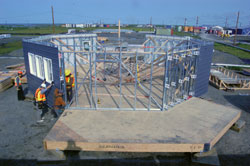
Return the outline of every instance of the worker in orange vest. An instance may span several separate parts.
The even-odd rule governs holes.
[[[72,89],[74,88],[75,84],[75,80],[73,75],[72,75],[70,70],[68,69],[66,69],[65,72],[66,90],[67,94],[67,100],[69,103],[72,99],[73,94],[73,90]]]
[[[39,112],[40,118],[41,119],[36,122],[40,123],[44,121],[44,117],[45,113],[49,112],[48,111],[48,108],[46,99],[46,95],[45,94],[49,88],[53,85],[53,81],[47,88],[46,85],[46,80],[44,80],[40,86],[36,91],[35,94],[35,98],[36,102],[38,105]]]
[[[25,98],[22,86],[22,82],[21,78],[26,74],[21,71],[18,71],[18,74],[15,79],[15,86],[17,90],[17,97],[19,101],[22,100],[26,99]]]

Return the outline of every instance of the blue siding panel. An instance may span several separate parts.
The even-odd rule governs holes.
[[[213,46],[214,45],[208,45],[204,46],[203,44],[200,49],[200,55],[198,61],[197,72],[197,76],[195,84],[195,96],[198,97],[204,94],[208,91],[209,77],[211,65],[212,60]]]
[[[28,58],[28,52],[33,53],[33,54],[48,58],[52,60],[53,77],[55,85],[50,88],[46,94],[47,100],[48,105],[51,107],[53,106],[53,93],[55,88],[60,88],[60,74],[59,63],[58,52],[58,48],[54,47],[50,47],[48,46],[31,43],[23,41],[23,52],[25,64],[25,66],[27,74],[28,85],[29,91],[33,94],[35,93],[36,89],[40,86],[43,81],[43,80],[31,74],[30,73],[29,63]],[[48,85],[50,84],[46,83],[48,87]]]

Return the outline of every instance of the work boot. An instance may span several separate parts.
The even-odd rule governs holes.
[[[41,123],[45,121],[42,119],[40,120],[38,120],[37,123]]]

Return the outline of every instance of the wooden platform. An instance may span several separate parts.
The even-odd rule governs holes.
[[[241,113],[239,110],[221,105],[198,98],[192,98],[184,102],[165,112],[143,111],[96,111],[74,110],[66,110],[62,115],[48,134],[44,140],[44,146],[47,150],[51,149],[68,150],[97,151],[142,152],[198,152],[210,150],[227,131],[239,118]]]

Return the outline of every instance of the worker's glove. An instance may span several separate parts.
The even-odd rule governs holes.
[[[54,81],[52,81],[51,84],[54,85]]]

